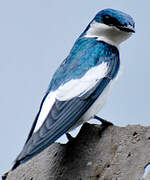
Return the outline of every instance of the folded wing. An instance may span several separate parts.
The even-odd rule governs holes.
[[[72,79],[64,84],[62,84],[56,89],[58,90],[48,91],[43,100],[40,107],[39,113],[38,113],[22,151],[17,158],[15,163],[14,168],[19,164],[27,161],[50,145],[58,139],[62,135],[68,131],[83,115],[101,94],[106,87],[109,83],[116,75],[118,71],[119,67],[119,56],[113,56],[109,62],[105,57],[104,61],[102,60],[98,65],[94,67],[89,69],[81,78],[76,79]]]

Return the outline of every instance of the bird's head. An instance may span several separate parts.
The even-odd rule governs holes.
[[[117,46],[131,36],[131,34],[135,32],[135,25],[134,21],[131,16],[123,12],[117,10],[111,9],[104,9],[96,14],[96,15],[84,32],[84,36],[88,38],[97,38],[97,40],[101,40],[113,45]]]

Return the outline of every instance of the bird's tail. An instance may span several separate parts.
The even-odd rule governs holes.
[[[2,180],[6,180],[7,177],[10,171],[6,172],[6,173],[2,175]]]
[[[20,164],[20,161],[18,160],[17,159],[14,163],[13,167],[10,169],[12,170],[16,169]]]

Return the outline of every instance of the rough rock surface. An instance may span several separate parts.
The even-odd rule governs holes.
[[[144,173],[144,167],[150,163],[150,127],[144,127],[139,125],[135,125],[123,127],[111,126],[104,130],[103,131],[101,125],[93,125],[85,123],[77,137],[72,141],[64,145],[59,144],[55,143],[42,152],[38,155],[26,163],[23,164],[13,171],[8,174],[7,180],[141,180]],[[144,179],[145,180],[150,179],[150,176]]]

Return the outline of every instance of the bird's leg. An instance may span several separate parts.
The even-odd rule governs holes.
[[[101,118],[95,115],[94,118],[95,119],[99,120],[102,124],[102,127],[107,128],[109,126],[114,125],[112,123]]]
[[[68,133],[66,133],[66,136],[69,141],[69,142],[73,141],[74,138]]]
[[[114,125],[112,123],[101,118],[95,115],[94,118],[95,119],[99,120],[102,124],[99,132],[99,136],[101,137],[102,136],[102,132],[109,126],[110,126]]]

